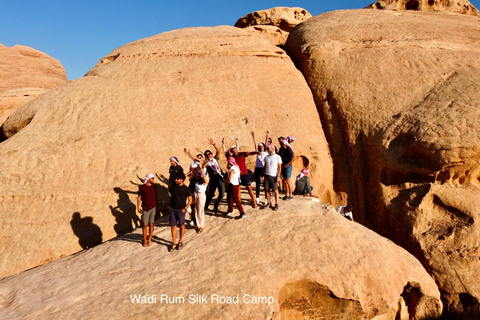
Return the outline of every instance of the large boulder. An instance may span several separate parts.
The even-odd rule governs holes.
[[[286,44],[287,50],[306,77],[315,97],[335,165],[335,191],[347,193],[355,208],[355,218],[413,253],[435,277],[442,293],[442,298],[450,316],[479,317],[480,284],[477,280],[480,275],[479,229],[480,159],[480,24],[478,18],[449,13],[399,12],[375,10],[351,10],[327,13],[308,20],[292,31]]]
[[[385,320],[437,319],[443,310],[439,291],[434,281],[417,260],[402,248],[357,223],[349,221],[315,199],[300,198],[282,203],[280,211],[247,209],[247,218],[242,220],[206,215],[206,229],[201,235],[188,228],[184,239],[185,247],[180,251],[168,252],[171,241],[168,217],[159,220],[153,236],[153,245],[147,249],[141,246],[142,236],[139,230],[77,254],[4,279],[0,283],[0,318],[31,318],[40,319],[63,318],[91,319],[136,318],[170,319],[174,318],[195,319],[371,319]]]
[[[479,11],[467,0],[447,0],[449,1],[441,0],[379,0],[366,7],[366,9],[398,10],[404,10],[427,11],[431,12],[436,11],[444,11],[470,15],[479,16]]]
[[[0,126],[6,119],[6,118],[21,106],[39,95],[51,89],[67,82],[67,77],[64,69],[60,62],[44,53],[26,46],[16,45],[12,47],[6,47],[0,43]]]
[[[210,148],[208,137],[220,144],[224,136],[228,148],[238,136],[241,150],[255,151],[250,131],[256,132],[257,142],[263,141],[267,129],[273,138],[292,134],[297,138],[292,146],[299,158],[294,164],[294,176],[308,164],[315,193],[323,202],[334,202],[333,183],[333,166],[311,91],[303,77],[283,50],[242,29],[224,26],[212,28],[193,28],[168,32],[125,45],[105,57],[84,77],[49,91],[22,107],[5,122],[5,128],[17,133],[0,144],[0,188],[1,192],[0,215],[0,276],[6,276],[77,251],[131,230],[137,218],[135,214],[136,194],[141,179],[149,172],[156,173],[160,179],[158,200],[161,208],[166,208],[168,199],[165,181],[168,177],[169,157],[176,155],[185,169],[192,160],[183,154],[183,149]],[[256,157],[248,157],[248,167],[253,170]],[[224,157],[221,164],[225,170]]]
[[[305,9],[296,7],[292,8],[286,7],[276,7],[266,10],[261,10],[250,13],[241,18],[235,23],[235,27],[242,28],[260,25],[268,25],[275,26],[286,32],[289,32],[298,24],[312,17],[310,13]]]

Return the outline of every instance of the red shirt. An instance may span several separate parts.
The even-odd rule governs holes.
[[[139,186],[139,190],[138,195],[141,196],[142,208],[143,210],[147,211],[152,209],[156,207],[156,189],[154,185],[147,186],[146,184]]]
[[[246,155],[244,152],[240,152],[235,156],[234,157],[240,169],[240,174],[243,175],[248,174],[248,168],[247,170],[245,159],[246,159]]]

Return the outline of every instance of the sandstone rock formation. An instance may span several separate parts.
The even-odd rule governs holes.
[[[254,26],[245,27],[244,30],[251,32],[256,36],[262,37],[268,41],[272,44],[276,46],[280,46],[284,45],[288,37],[288,32],[282,30],[276,26],[264,25],[258,25]]]
[[[267,10],[262,10],[250,13],[241,18],[235,23],[235,27],[242,28],[259,25],[269,25],[276,26],[284,31],[289,32],[298,24],[312,17],[308,11],[302,8],[275,7]]]
[[[0,126],[6,119],[6,118],[22,105],[50,89],[66,83],[67,79],[65,71],[59,61],[35,49],[25,46],[16,45],[12,47],[6,47],[0,43]]]
[[[480,286],[477,280],[480,274],[479,231],[479,210],[480,110],[480,24],[478,18],[447,13],[401,12],[373,10],[352,10],[327,13],[308,20],[292,31],[286,44],[287,50],[304,73],[314,93],[335,165],[335,191],[349,194],[349,201],[354,203],[356,219],[404,247],[414,254],[434,276],[440,288],[444,305],[450,317],[478,317],[480,313]]]
[[[170,253],[166,250],[171,242],[168,217],[157,221],[152,247],[142,248],[140,230],[114,239],[94,248],[22,273],[0,280],[0,318],[22,318],[49,319],[53,318],[100,319],[122,318],[187,319],[391,319],[437,319],[442,310],[439,291],[431,277],[413,256],[386,239],[358,224],[349,221],[315,199],[299,198],[283,203],[278,212],[247,209],[247,218],[242,220],[206,215],[206,230],[201,235],[189,228],[186,233],[184,249]],[[155,295],[155,304],[131,303],[133,295],[148,297]],[[239,297],[232,303],[216,303],[215,297]],[[168,304],[162,295],[168,295]]]
[[[183,148],[212,148],[207,141],[211,137],[219,144],[224,136],[228,147],[234,143],[234,137],[238,135],[241,150],[252,151],[254,147],[250,132],[255,131],[260,142],[268,129],[273,138],[293,134],[297,139],[292,146],[300,159],[294,163],[294,177],[308,162],[315,193],[324,202],[336,202],[333,190],[333,167],[312,94],[303,76],[283,50],[242,29],[226,26],[211,28],[193,28],[168,32],[125,45],[104,58],[84,77],[45,93],[21,108],[4,123],[5,130],[16,134],[0,144],[0,213],[0,238],[1,276],[9,275],[91,246],[100,238],[104,241],[132,229],[135,218],[136,193],[141,179],[150,171],[160,176],[159,203],[165,209],[168,197],[165,188],[170,156],[177,155],[185,168],[192,161],[183,154]],[[97,240],[90,244],[81,237],[90,234]],[[248,168],[254,168],[255,157],[248,157]]]
[[[375,9],[398,10],[432,11],[444,11],[470,15],[479,16],[479,11],[467,0],[379,0],[366,7],[366,9]]]

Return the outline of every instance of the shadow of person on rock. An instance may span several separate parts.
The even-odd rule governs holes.
[[[93,218],[88,216],[81,219],[81,215],[78,211],[72,214],[72,219],[70,222],[73,232],[79,239],[80,246],[84,249],[88,249],[93,247],[102,243],[102,233],[100,227],[93,223]]]
[[[124,190],[118,187],[114,187],[114,192],[118,194],[119,198],[117,201],[117,207],[109,206],[112,213],[116,220],[116,225],[113,227],[117,235],[121,235],[132,231],[137,228],[141,227],[140,219],[136,213],[136,205],[130,201],[128,194],[138,194],[134,191]]]

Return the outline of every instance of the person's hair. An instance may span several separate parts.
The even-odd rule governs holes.
[[[205,181],[203,177],[202,176],[198,176],[197,179],[200,184],[206,183],[205,182]]]
[[[207,157],[207,154],[210,153],[213,155],[213,153],[209,150],[207,149],[204,153],[205,157]]]
[[[201,153],[199,153],[198,155],[197,153],[197,157],[202,157],[203,159],[204,155]]]
[[[177,173],[175,176],[175,180],[178,179],[180,179],[184,181],[185,179],[186,178],[184,173]]]

